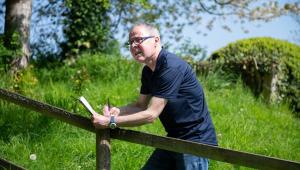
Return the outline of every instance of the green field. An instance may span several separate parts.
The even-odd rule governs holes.
[[[233,84],[221,78],[215,74],[211,74],[207,77],[198,77],[204,88],[207,101],[216,130],[220,147],[296,161],[300,162],[300,120],[293,115],[286,105],[282,103],[268,104],[261,100],[254,98],[249,90],[244,88],[241,82]],[[84,95],[99,112],[108,96],[112,104],[119,106],[131,102],[138,96],[140,83],[139,78],[141,67],[131,61],[117,57],[97,55],[97,56],[84,55],[75,65],[65,65],[58,67],[37,68],[32,67],[15,78],[1,72],[0,87],[18,92],[29,97],[64,109],[88,117],[88,113],[72,98]],[[95,134],[80,129],[51,118],[46,117],[40,114],[0,100],[0,157],[11,161],[28,169],[60,169],[95,169],[96,160],[95,143]],[[153,150],[153,148],[112,139],[112,170],[136,170],[141,168]],[[158,120],[152,124],[130,129],[161,135],[165,134],[162,126]],[[211,160],[209,168],[215,170],[232,169],[251,169],[239,166]],[[35,160],[30,159],[31,154],[37,155]]]

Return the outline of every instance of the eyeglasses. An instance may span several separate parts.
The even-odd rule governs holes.
[[[131,46],[133,44],[138,45],[142,43],[146,40],[150,38],[154,38],[156,36],[147,36],[145,37],[135,37],[128,41],[127,44],[129,46]]]

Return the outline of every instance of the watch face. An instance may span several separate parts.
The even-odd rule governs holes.
[[[109,126],[111,129],[115,129],[117,126],[117,124],[115,122],[115,117],[112,115],[110,119],[110,122]]]
[[[109,127],[112,129],[115,129],[116,127],[116,123],[110,123]]]

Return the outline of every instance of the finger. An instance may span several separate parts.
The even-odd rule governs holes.
[[[109,108],[108,105],[104,105],[104,110],[105,112],[109,112]]]
[[[98,121],[94,121],[93,124],[96,129],[105,129],[107,127],[105,127],[100,124],[99,123]]]
[[[108,105],[104,105],[103,112],[104,117],[105,116],[109,116],[110,114],[109,108]]]
[[[94,126],[94,127],[98,129],[99,128],[101,128],[101,124],[99,123],[99,119],[98,121],[95,117],[92,121]]]
[[[110,110],[110,114],[113,115],[118,115],[120,111],[120,109],[115,107],[112,107]]]
[[[95,117],[99,115],[97,112],[92,112],[91,115],[91,117],[95,118]]]
[[[91,117],[91,121],[94,122],[95,118],[95,116],[96,115],[92,114],[89,116]]]

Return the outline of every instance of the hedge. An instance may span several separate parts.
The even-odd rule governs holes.
[[[260,76],[269,75],[276,76],[277,81],[276,86],[279,100],[284,100],[289,103],[293,111],[299,114],[300,110],[300,46],[285,41],[267,37],[262,37],[258,38],[253,38],[241,40],[229,44],[223,48],[216,51],[210,56],[209,61],[213,61],[215,68],[219,68],[226,74],[231,74],[236,75],[235,77],[243,76],[242,74],[250,76],[255,76],[259,74]]]

